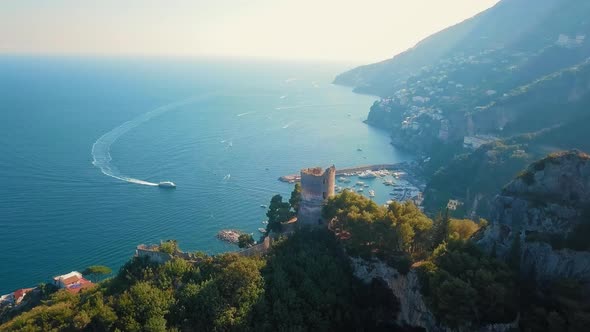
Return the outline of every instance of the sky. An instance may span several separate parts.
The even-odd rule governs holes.
[[[209,0],[85,0],[0,0],[0,53],[19,54],[59,54],[112,55],[260,57],[283,59],[297,59],[371,62],[386,59],[413,46],[424,37],[470,17],[494,5],[498,0]]]

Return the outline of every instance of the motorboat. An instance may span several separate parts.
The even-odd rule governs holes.
[[[176,188],[176,186],[173,182],[169,181],[163,181],[158,183],[158,187],[163,188]]]
[[[355,183],[357,184],[355,185],[359,186],[363,186],[365,183],[361,181],[359,181]]]
[[[264,204],[261,204],[260,207],[263,208],[268,208],[268,206]]]
[[[375,197],[375,191],[373,190],[369,190],[369,197]]]
[[[258,228],[259,232],[263,234],[265,234],[267,232],[266,229],[261,227],[262,228]]]
[[[363,188],[359,188],[358,190],[357,188],[357,192],[362,192],[365,190]]]

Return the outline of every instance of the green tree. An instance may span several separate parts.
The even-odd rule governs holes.
[[[173,254],[177,251],[178,251],[178,247],[177,242],[176,240],[167,240],[169,241],[165,241],[160,244],[159,249],[162,252],[164,252],[172,255]]]
[[[97,282],[99,279],[109,275],[113,272],[112,271],[109,267],[100,265],[93,265],[95,266],[90,266],[85,269],[82,273],[84,275],[89,275],[91,279],[93,282]]]
[[[292,215],[290,209],[290,204],[286,202],[283,202],[281,194],[276,194],[278,195],[273,196],[270,203],[268,211],[266,215],[268,218],[267,232],[276,231],[278,232],[281,231],[282,227],[281,223],[289,220]]]
[[[239,241],[238,244],[240,248],[244,248],[251,247],[255,242],[251,234],[240,234],[238,240]]]
[[[457,240],[468,240],[473,234],[479,230],[480,226],[472,220],[466,219],[451,219],[448,225],[449,238]]]
[[[302,197],[301,191],[301,187],[300,183],[296,183],[290,197],[289,202],[290,205],[295,214],[297,214],[299,210],[300,204]]]
[[[514,228],[514,237],[509,252],[508,251],[507,264],[516,272],[520,272],[521,250],[521,245],[520,232]]]
[[[158,289],[147,282],[141,281],[134,285],[127,291],[124,292],[117,301],[116,309],[119,319],[117,323],[121,330],[130,331],[166,331],[166,322],[165,315],[167,315],[173,302],[173,298],[170,292]]]
[[[433,222],[432,235],[432,245],[431,243],[432,248],[435,248],[448,239],[449,235],[450,227],[450,219],[448,207],[444,213],[439,213]]]

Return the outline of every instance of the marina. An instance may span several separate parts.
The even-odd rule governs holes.
[[[336,182],[334,186],[334,192],[339,193],[348,190],[367,197],[379,204],[389,204],[393,201],[403,202],[408,201],[413,201],[416,205],[421,206],[423,199],[422,193],[426,184],[416,175],[415,169],[409,163],[400,163],[398,164],[385,164],[361,166],[336,170]],[[300,182],[300,176],[296,174],[279,177],[279,181],[288,183]]]

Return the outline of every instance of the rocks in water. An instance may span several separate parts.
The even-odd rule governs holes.
[[[236,230],[229,229],[227,230],[222,230],[217,233],[217,238],[223,241],[230,242],[228,243],[238,244],[239,240],[239,236],[243,234],[243,232]]]

